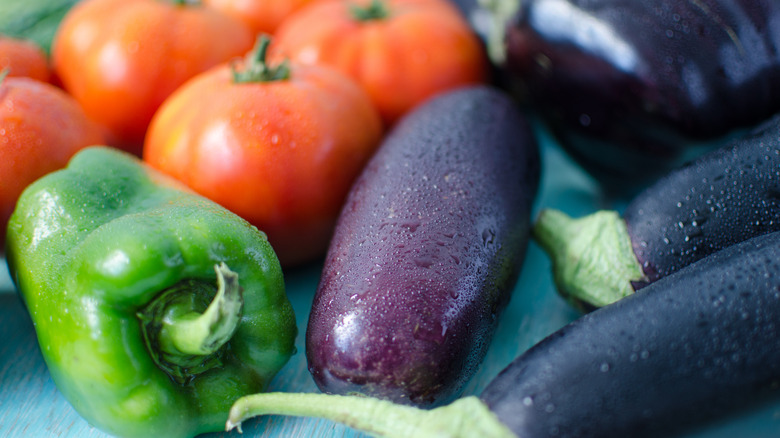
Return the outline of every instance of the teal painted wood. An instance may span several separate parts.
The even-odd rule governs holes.
[[[0,437],[108,437],[87,424],[70,406],[59,393],[50,378],[37,345],[32,324],[12,285],[5,268],[0,268]],[[531,244],[513,298],[501,320],[491,347],[483,364],[465,390],[465,394],[478,394],[496,374],[514,358],[545,336],[579,316],[558,297],[551,280],[549,260],[536,245]],[[556,148],[546,141],[543,149],[544,173],[537,207],[555,207],[577,217],[599,208],[608,207],[594,183]],[[288,293],[295,309],[300,332],[297,340],[298,352],[272,382],[270,391],[318,392],[306,368],[303,340],[310,306],[318,282],[321,265],[313,264],[286,273]],[[343,426],[324,420],[272,416],[250,420],[243,425],[244,433],[213,433],[203,437],[334,438],[363,438],[367,436]],[[776,438],[780,436],[780,400],[773,405],[709,427],[685,438]]]

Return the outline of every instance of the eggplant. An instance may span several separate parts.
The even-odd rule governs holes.
[[[780,110],[780,35],[776,24],[780,19],[780,3],[775,0],[523,0],[513,17],[505,22],[501,59],[496,60],[509,79],[512,90],[538,110],[563,148],[613,194],[630,196],[666,172],[724,142],[730,136],[761,123]]]
[[[748,135],[667,174],[630,201],[621,215],[616,210],[602,210],[575,220],[558,210],[543,208],[533,228],[533,237],[552,259],[555,284],[561,295],[582,310],[590,310],[620,299],[712,253],[755,236],[780,230],[780,116],[776,116]]]
[[[366,397],[276,393],[252,395],[239,399],[231,409],[226,427],[229,431],[251,416],[270,414],[313,416],[332,419],[381,437],[460,438],[479,436],[486,438],[546,438],[673,437],[690,431],[694,428],[780,399],[780,338],[776,329],[780,318],[780,232],[755,237],[711,255],[656,282],[633,295],[585,315],[543,339],[513,361],[476,396],[465,397],[449,405],[430,410],[419,409]]]
[[[483,359],[500,316],[515,285],[530,236],[530,213],[538,188],[540,173],[540,151],[530,123],[507,94],[482,84],[437,95],[411,112],[390,132],[354,184],[339,217],[314,298],[306,333],[308,369],[321,391],[342,394],[355,392],[421,406],[441,404],[457,396]]]

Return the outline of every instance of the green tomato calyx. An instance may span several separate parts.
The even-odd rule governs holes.
[[[366,6],[362,6],[352,3],[349,6],[351,15],[356,21],[363,22],[386,19],[391,14],[384,0],[373,0]]]
[[[289,64],[286,59],[275,66],[269,66],[267,59],[268,55],[268,51],[271,41],[268,35],[263,34],[259,36],[257,41],[253,50],[249,52],[243,63],[243,67],[240,71],[235,64],[231,66],[234,83],[250,83],[280,81],[289,79],[291,74]]]

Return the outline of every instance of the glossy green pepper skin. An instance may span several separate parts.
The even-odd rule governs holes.
[[[264,390],[269,381],[294,353],[297,330],[293,310],[286,296],[281,267],[264,234],[237,216],[145,166],[136,158],[106,147],[92,147],[77,154],[66,168],[36,181],[22,195],[9,223],[6,255],[12,277],[33,320],[43,357],[58,389],[85,419],[105,432],[120,436],[151,436],[184,437],[223,429],[231,404],[240,396]],[[217,319],[200,325],[208,333],[199,346],[207,351],[176,350],[198,331],[186,326],[205,313],[208,306]],[[229,283],[225,307],[214,303],[219,281]],[[169,334],[177,329],[185,340]],[[228,270],[214,269],[224,263]],[[238,274],[238,286],[231,272]]]

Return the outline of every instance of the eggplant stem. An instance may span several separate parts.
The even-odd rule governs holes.
[[[405,438],[409,437],[426,438],[464,438],[477,436],[483,438],[517,438],[503,423],[502,424],[481,400],[474,396],[462,398],[451,404],[430,410],[397,404],[382,399],[360,396],[351,396],[308,393],[286,393],[276,392],[245,396],[236,401],[230,410],[226,427],[227,431],[237,428],[241,433],[241,423],[249,418],[261,415],[289,415],[321,418],[338,422],[376,437],[389,438]]]
[[[545,209],[541,213],[532,230],[533,239],[548,253],[552,261],[554,280],[560,294],[578,308],[583,310],[595,307],[603,307],[635,292],[632,283],[644,281],[645,277],[643,270],[633,251],[632,243],[624,220],[615,211],[607,210],[599,211],[575,220],[559,210]]]
[[[506,57],[506,50],[505,43],[507,27],[510,21],[517,13],[520,7],[520,0],[477,0],[483,11],[488,11],[487,18],[490,22],[487,27],[488,31],[486,37],[485,35],[488,54],[491,60],[498,65],[504,64]]]

